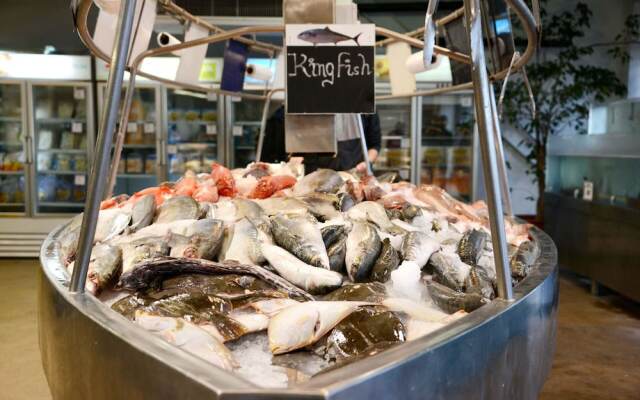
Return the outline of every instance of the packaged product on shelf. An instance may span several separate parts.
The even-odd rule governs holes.
[[[59,202],[69,201],[71,198],[73,187],[72,183],[71,183],[65,179],[58,179],[57,181],[55,193],[55,201],[61,201]]]
[[[127,157],[126,164],[126,173],[135,174],[142,173],[144,169],[144,165],[143,156],[139,153],[129,153]]]
[[[23,169],[24,159],[24,152],[20,151],[14,152],[6,153],[3,158],[2,163],[2,169],[10,171],[19,171]]]
[[[74,185],[73,187],[72,196],[71,198],[73,202],[81,202],[85,201],[86,195],[86,186]]]
[[[425,165],[437,167],[445,163],[446,157],[446,148],[437,146],[430,146],[424,148],[423,153],[423,162]]]
[[[446,168],[434,168],[433,179],[432,184],[439,187],[444,188],[446,185],[446,172],[447,172]]]
[[[145,114],[143,104],[139,98],[136,98],[132,99],[130,111],[129,116],[129,121],[135,122],[140,120],[144,120],[145,116]]]
[[[87,160],[85,155],[83,154],[79,154],[81,155],[75,155],[72,159],[72,169],[75,171],[86,171],[87,169]]]
[[[208,111],[204,111],[202,114],[202,120],[209,122],[213,122],[217,121],[217,111],[214,111],[210,110]]]
[[[0,180],[0,203],[8,203],[13,202],[13,195],[14,191],[12,189],[13,183],[12,185],[12,180],[8,179],[4,179],[6,180]]]
[[[56,196],[56,189],[57,181],[56,177],[52,176],[46,176],[39,180],[38,185],[38,197],[39,201],[54,201]]]
[[[169,159],[169,172],[172,174],[181,174],[185,172],[185,169],[184,156],[180,154],[170,154]]]
[[[5,136],[4,140],[9,144],[20,144],[20,131],[21,123],[7,123],[3,125],[7,128],[4,130]]]
[[[147,174],[155,174],[156,172],[156,154],[150,153],[148,154],[147,154],[145,158],[144,173]]]
[[[184,112],[181,110],[173,109],[175,110],[169,110],[169,121],[176,121],[184,119]]]
[[[38,149],[43,150],[47,150],[52,148],[53,146],[53,132],[49,130],[40,130],[38,134]]]
[[[87,147],[86,143],[87,139],[87,136],[83,134],[79,134],[81,135],[76,135],[79,137],[77,141],[77,149],[86,149]]]
[[[14,196],[14,201],[17,203],[24,203],[25,199],[24,177],[20,176],[17,180],[16,178],[17,185],[16,190]]]
[[[420,179],[421,184],[424,184],[431,185],[433,181],[433,169],[429,167],[425,167],[427,168],[422,168],[421,173],[421,181]]]
[[[50,153],[38,153],[37,158],[37,167],[38,171],[51,170],[52,168],[52,154]]]
[[[60,148],[63,149],[73,149],[75,148],[75,144],[76,136],[75,134],[69,131],[65,131],[61,133]]]
[[[472,162],[472,156],[471,147],[467,146],[453,146],[448,149],[449,153],[449,158],[455,166],[470,166]]]
[[[57,117],[60,118],[72,118],[74,110],[74,106],[73,102],[67,101],[61,101],[58,103],[57,110]]]
[[[198,110],[188,110],[185,114],[185,120],[190,121],[195,121],[199,119],[200,119],[200,111]]]
[[[53,170],[58,171],[70,171],[72,170],[71,161],[71,156],[67,154],[57,154],[54,160]]]
[[[122,154],[118,165],[118,174],[122,174],[126,173],[126,154]]]

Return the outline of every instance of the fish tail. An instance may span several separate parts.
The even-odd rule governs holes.
[[[359,33],[352,38],[350,39],[354,40],[357,45],[360,46],[360,44],[358,40],[362,33],[363,32]]]

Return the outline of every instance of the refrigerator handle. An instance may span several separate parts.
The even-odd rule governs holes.
[[[27,135],[26,134],[25,141],[25,146],[26,164],[31,165],[33,162],[33,157],[32,140],[31,136]]]

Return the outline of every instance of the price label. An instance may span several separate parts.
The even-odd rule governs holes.
[[[83,88],[74,88],[74,99],[77,100],[84,100],[85,98],[85,89]]]
[[[175,145],[169,145],[168,144],[167,149],[168,154],[176,154],[177,152],[177,146]]]
[[[233,136],[242,136],[243,134],[243,126],[241,125],[235,125],[232,130]]]
[[[144,133],[147,134],[151,134],[155,133],[155,124],[153,123],[145,123],[144,126]]]
[[[127,132],[130,133],[135,133],[137,130],[137,124],[134,122],[131,122],[127,123]]]
[[[72,125],[71,129],[73,133],[82,133],[83,131],[83,124],[80,122],[73,122]]]
[[[241,102],[242,98],[239,96],[232,96],[231,98],[232,102]]]
[[[213,124],[207,124],[206,127],[206,134],[209,135],[216,135],[217,133],[217,125]]]
[[[214,102],[218,100],[218,98],[217,93],[212,92],[208,92],[207,95],[207,100],[211,102]]]
[[[85,186],[86,184],[86,176],[84,175],[75,175],[74,178],[74,184],[78,186]]]

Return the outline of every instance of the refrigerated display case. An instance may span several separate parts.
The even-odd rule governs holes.
[[[28,163],[30,154],[27,149],[28,139],[25,84],[19,81],[0,81],[0,215],[14,215],[18,216],[28,214],[28,199],[26,195],[28,188]]]
[[[52,81],[50,82],[38,81],[27,84],[30,93],[31,129],[35,154],[33,168],[34,185],[31,193],[35,214],[77,213],[82,210],[86,196],[87,174],[94,142],[92,96],[91,86],[87,83]]]
[[[161,120],[162,113],[160,87],[153,84],[137,83],[134,93],[125,133],[125,138],[119,165],[114,193],[123,193],[132,194],[145,188],[155,186],[163,179],[162,164],[164,157],[160,150],[160,145],[163,131]],[[105,98],[106,84],[102,83],[98,85],[99,98],[99,109],[102,110]],[[119,111],[119,121],[122,111],[122,104]],[[121,98],[124,99],[124,90]]]
[[[474,113],[471,93],[462,93],[447,94],[418,98],[422,122],[420,132],[420,151],[418,152],[419,178],[420,183],[440,186],[459,199],[466,201],[472,201],[473,189],[474,132]]]
[[[412,115],[412,104],[415,100],[409,97],[407,98],[401,98],[377,101],[376,106],[376,111],[380,119],[381,139],[381,147],[379,155],[373,166],[374,174],[379,175],[388,172],[396,172],[401,180],[413,180],[411,172],[414,164],[412,153],[412,143],[415,133],[415,126]],[[387,94],[391,91],[386,86],[377,89],[377,94]]]
[[[166,136],[163,140],[163,155],[167,161],[165,169],[167,180],[176,180],[188,170],[198,173],[203,172],[210,172],[212,161],[223,162],[223,118],[219,118],[222,114],[223,99],[216,97],[207,98],[204,94],[169,88],[165,88],[163,92],[165,108],[164,118],[167,129]]]

